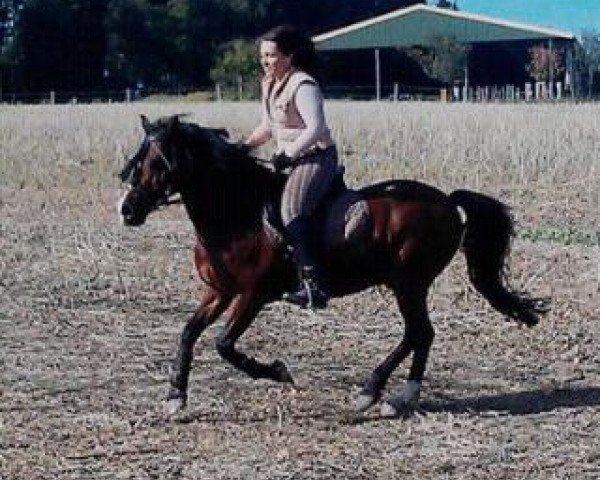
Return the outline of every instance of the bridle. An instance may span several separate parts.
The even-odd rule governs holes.
[[[127,184],[129,189],[135,188],[135,180],[139,173],[143,159],[137,158],[142,155],[136,155],[127,162],[120,175],[121,180]],[[153,149],[165,166],[170,177],[175,170],[175,164],[165,154],[161,148],[158,140],[155,135],[147,135],[144,143],[148,146],[144,158]],[[158,198],[150,210],[156,210],[163,206],[181,203],[181,198],[172,198],[173,192],[172,179],[167,185],[165,189],[164,195]]]
[[[149,148],[153,148],[165,165],[170,176],[171,176],[175,170],[175,163],[169,160],[162,150],[159,142],[154,135],[148,135],[147,140],[149,144]],[[167,206],[180,203],[182,202],[180,197],[174,198],[170,198],[174,195],[173,190],[172,179],[165,189],[165,195],[157,201],[154,208],[157,209],[163,206]]]
[[[149,148],[153,148],[158,155],[160,157],[170,173],[174,172],[174,165],[165,155],[160,147],[160,144],[155,135],[149,135],[145,138],[149,145]]]

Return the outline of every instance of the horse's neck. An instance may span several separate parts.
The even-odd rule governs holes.
[[[196,171],[184,172],[184,181],[181,191],[182,201],[198,235],[204,239],[206,244],[216,249],[224,249],[232,241],[247,234],[256,233],[262,226],[262,213],[267,197],[267,193],[264,189],[264,184],[259,186],[259,179],[252,176],[238,175],[230,176],[213,168],[213,171]]]

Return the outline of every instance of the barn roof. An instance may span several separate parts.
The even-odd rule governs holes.
[[[420,4],[401,9],[325,33],[312,37],[318,50],[336,50],[349,49],[422,46],[430,45],[441,37],[451,37],[457,41],[464,43],[551,39],[574,40],[575,36],[571,33],[513,22],[490,17]]]

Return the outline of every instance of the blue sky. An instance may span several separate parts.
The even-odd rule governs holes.
[[[524,23],[566,31],[580,36],[582,29],[594,29],[600,31],[600,0],[457,0],[457,4],[460,10]]]

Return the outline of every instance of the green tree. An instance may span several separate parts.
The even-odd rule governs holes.
[[[9,57],[10,70],[21,90],[46,91],[50,89],[63,90],[132,85],[140,81],[149,86],[168,87],[211,84],[210,69],[224,59],[225,44],[235,39],[254,39],[276,24],[292,23],[312,34],[418,3],[424,0],[356,0],[349,2],[334,0],[26,0],[15,30],[15,41],[11,43],[10,55],[4,51],[5,63]],[[3,21],[8,11],[6,6],[20,4],[25,0],[0,0],[0,23],[6,31]]]
[[[104,19],[108,0],[30,0],[24,4],[18,22],[13,50],[17,73],[22,88],[32,91],[44,91],[49,89],[64,90],[99,87],[101,83],[105,52],[105,33],[102,23],[97,19]]]
[[[442,8],[451,9],[455,11],[459,10],[458,9],[457,4],[454,0],[454,2],[450,2],[449,0],[438,0],[437,4],[436,5],[437,8]]]
[[[258,93],[259,80],[261,75],[262,70],[258,58],[257,46],[254,42],[239,39],[223,45],[217,55],[215,63],[210,72],[210,77],[215,83],[236,84],[244,87],[245,97],[256,97]]]
[[[582,33],[581,48],[581,65],[585,70],[587,75],[588,97],[592,97],[594,90],[594,85],[600,71],[600,32],[593,30],[587,30]]]
[[[446,84],[450,84],[464,77],[464,71],[468,61],[468,55],[471,49],[470,45],[461,43],[450,37],[433,37],[428,40],[428,47],[421,47],[407,49],[406,51],[409,56],[418,62],[428,76]]]
[[[111,83],[115,85],[130,85],[140,82],[150,85],[172,86],[179,81],[178,68],[182,63],[183,48],[178,44],[183,36],[180,16],[187,14],[180,11],[180,2],[153,2],[141,0],[111,0],[106,17],[107,45],[106,70]]]

